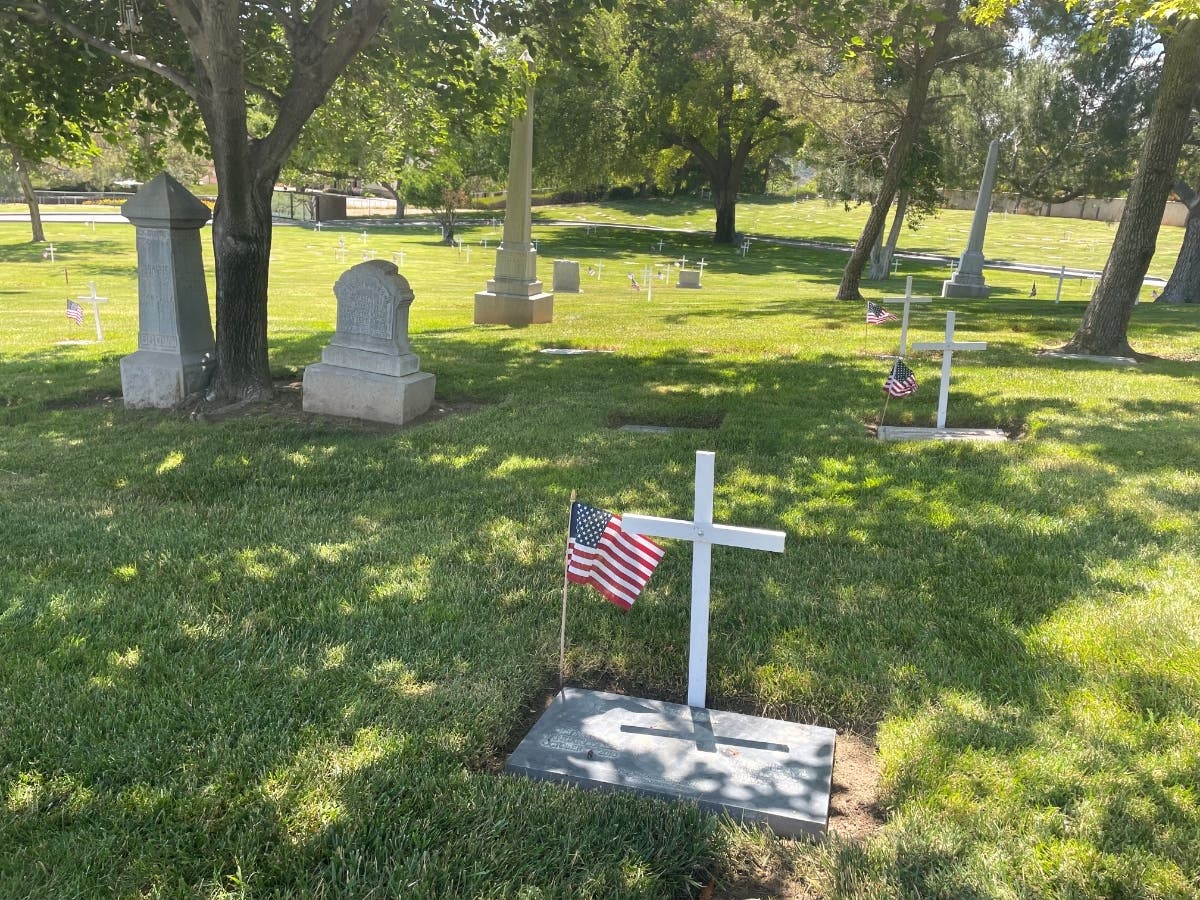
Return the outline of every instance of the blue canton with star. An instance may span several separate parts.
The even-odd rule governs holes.
[[[598,545],[600,538],[612,517],[609,513],[601,509],[594,508],[582,503],[576,503],[572,506],[570,529],[570,536],[578,544],[594,548]]]

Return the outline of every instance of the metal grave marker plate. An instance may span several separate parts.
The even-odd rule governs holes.
[[[703,809],[727,812],[737,820],[764,823],[782,835],[821,834],[827,828],[836,735],[833,729],[568,687],[560,692],[507,761],[506,770],[536,779],[565,781],[590,790],[630,789],[653,797],[694,799]]]

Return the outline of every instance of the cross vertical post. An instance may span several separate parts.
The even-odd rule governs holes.
[[[622,516],[622,527],[625,532],[692,541],[693,547],[689,652],[688,706],[703,708],[706,704],[706,691],[710,597],[711,547],[716,544],[776,552],[784,551],[785,532],[713,524],[713,505],[715,454],[709,451],[697,451],[693,521],[688,521],[633,514]]]
[[[913,343],[913,350],[940,350],[942,354],[942,365],[936,426],[937,430],[944,430],[945,426],[952,358],[954,351],[965,351],[984,350],[987,346],[987,342],[963,342],[954,340],[955,322],[955,311],[947,311],[945,337],[943,343],[929,342]]]
[[[903,358],[907,344],[907,334],[909,321],[910,303],[925,303],[932,302],[932,297],[915,297],[912,293],[912,275],[906,277],[906,287],[904,297],[883,298],[881,302],[886,303],[903,302],[903,309],[898,357]]]

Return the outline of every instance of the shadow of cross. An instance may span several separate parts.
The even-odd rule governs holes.
[[[622,529],[629,533],[685,540],[693,542],[693,554],[689,651],[688,706],[705,708],[707,671],[711,563],[711,549],[714,544],[776,552],[784,550],[785,532],[714,524],[713,519],[713,505],[715,474],[715,454],[710,451],[697,451],[694,502],[694,518],[691,522],[629,513],[622,517]]]
[[[696,742],[697,751],[715,753],[719,744],[751,749],[783,753],[790,753],[789,745],[773,742],[752,740],[716,735],[713,730],[708,709],[689,707],[693,726],[691,731],[677,731],[633,725],[621,725],[620,732]]]

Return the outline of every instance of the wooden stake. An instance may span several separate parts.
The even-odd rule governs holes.
[[[567,551],[564,555],[564,577],[562,593],[562,606],[560,628],[560,658],[559,687],[561,692],[564,682],[565,656],[565,631],[567,611],[568,581],[570,529],[570,520],[576,498],[576,492],[573,488],[570,497],[567,536]]]

